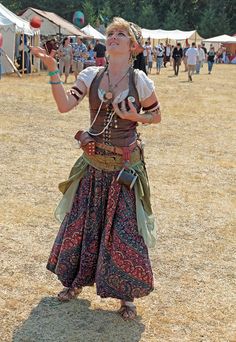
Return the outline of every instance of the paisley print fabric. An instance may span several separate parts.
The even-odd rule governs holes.
[[[78,186],[71,211],[66,216],[61,226],[55,241],[48,261],[47,268],[57,275],[62,284],[66,287],[77,287],[90,286],[96,283],[97,294],[103,297],[111,297],[129,301],[133,299],[147,295],[153,290],[153,277],[147,248],[142,237],[138,233],[135,208],[135,196],[134,191],[130,191],[116,182],[118,171],[110,172],[101,171],[89,166],[85,175]]]

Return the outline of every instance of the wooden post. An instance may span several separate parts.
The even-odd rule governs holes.
[[[30,65],[30,74],[32,74],[32,64],[33,66],[32,60],[32,56],[31,49],[29,53]],[[35,36],[31,36],[30,39],[30,46],[34,45],[33,44],[33,37]]]
[[[24,46],[24,33],[23,31],[22,37],[23,43],[22,58],[22,76],[24,76],[25,61],[25,59],[24,56],[25,58],[24,51],[25,53],[24,49],[25,51]]]

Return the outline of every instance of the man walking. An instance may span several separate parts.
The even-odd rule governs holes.
[[[202,50],[200,43],[198,46],[197,52],[198,50],[198,54],[196,66],[196,74],[199,74],[200,72],[200,70],[202,66],[205,59],[205,54],[203,48]]]
[[[198,51],[195,46],[195,42],[193,42],[191,47],[186,51],[187,62],[188,68],[188,81],[191,81],[192,83],[192,77],[194,72],[196,68],[197,59],[199,55],[198,52]]]
[[[163,43],[159,43],[161,44],[159,45],[155,48],[156,54],[156,66],[157,74],[160,74],[160,71],[162,66],[164,55],[164,48]]]
[[[172,56],[173,60],[173,65],[175,76],[178,76],[179,70],[179,69],[183,55],[183,51],[181,47],[181,44],[179,43],[176,44],[178,45],[174,48]]]
[[[82,71],[84,67],[84,63],[87,52],[87,49],[85,45],[82,41],[82,40],[78,35],[77,39],[77,43],[73,44],[72,47],[72,71],[74,72],[75,80],[77,80],[77,78],[78,74]]]
[[[167,61],[168,62],[170,62],[171,54],[171,45],[167,43],[166,48],[165,46],[164,61],[164,67],[166,68]]]

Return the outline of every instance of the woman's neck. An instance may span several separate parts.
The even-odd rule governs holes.
[[[121,74],[127,71],[130,66],[129,59],[128,61],[127,57],[123,58],[119,56],[120,57],[116,57],[118,58],[113,57],[109,59],[109,64],[108,68],[110,73],[115,74]]]

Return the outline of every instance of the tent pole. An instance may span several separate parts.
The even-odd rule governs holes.
[[[2,63],[1,65],[2,61],[2,51],[0,47],[0,81],[2,77]]]
[[[34,46],[40,46],[40,36],[39,32],[37,32],[34,37]],[[40,60],[39,58],[35,58],[34,56],[34,67],[36,67],[38,74],[40,71]]]
[[[25,58],[24,52],[25,48],[24,47],[24,32],[22,35],[23,44],[22,57],[22,76],[24,76],[25,61],[25,59],[24,56]]]
[[[30,57],[30,74],[32,74],[32,64],[33,66],[32,60],[32,56],[31,49],[29,53]],[[33,43],[33,36],[31,36],[30,39],[30,44],[32,47]]]

